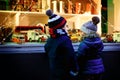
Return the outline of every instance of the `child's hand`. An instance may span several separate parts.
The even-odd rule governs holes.
[[[78,74],[78,72],[76,72],[70,71],[70,75],[75,76],[79,75]]]

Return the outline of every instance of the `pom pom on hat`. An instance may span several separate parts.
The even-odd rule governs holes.
[[[100,21],[99,17],[95,16],[91,18],[93,19],[92,20],[95,25],[97,25]]]
[[[50,9],[46,11],[46,15],[48,16],[52,16],[53,15],[53,11]]]

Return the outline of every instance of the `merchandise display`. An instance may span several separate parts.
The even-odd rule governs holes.
[[[46,26],[48,18],[47,17],[45,14],[45,11],[48,9],[52,9],[54,13],[55,13],[64,17],[65,18],[66,18],[69,29],[69,35],[72,41],[75,42],[79,42],[82,40],[81,31],[79,30],[82,24],[87,21],[91,19],[91,17],[95,16],[99,16],[97,17],[101,18],[101,9],[100,4],[101,6],[101,0],[84,0],[86,1],[80,0],[12,0],[12,2],[10,4],[10,11],[8,11],[0,10],[0,29],[4,24],[5,28],[8,27],[9,27],[12,29],[10,33],[11,34],[10,38],[12,38],[6,41],[11,41],[19,44],[27,42],[45,42],[49,36],[49,30],[48,26]],[[98,24],[98,33],[101,34],[101,24]],[[3,39],[0,40],[2,42]],[[40,25],[37,24],[41,23],[40,24]]]

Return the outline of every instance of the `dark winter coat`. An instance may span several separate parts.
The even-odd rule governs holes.
[[[48,39],[46,44],[45,45],[45,50],[48,55],[49,59],[50,69],[51,74],[50,72],[51,76],[50,74],[51,78],[51,80],[67,80],[68,75],[69,77],[69,73],[72,69],[72,71],[76,71],[78,70],[78,66],[76,62],[76,58],[72,44],[71,40],[70,39],[67,35],[67,34],[63,35],[62,35],[56,38],[50,38]]]
[[[80,67],[80,73],[89,74],[97,74],[105,72],[104,71],[104,67],[102,59],[100,55],[104,47],[102,42],[100,38],[98,37],[92,37],[94,38],[90,37],[92,38],[86,37],[80,44],[77,52],[79,65]]]

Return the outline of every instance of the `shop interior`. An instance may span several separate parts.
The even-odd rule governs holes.
[[[19,44],[27,42],[36,42],[43,43],[50,37],[49,34],[49,29],[47,25],[48,18],[45,14],[45,11],[48,9],[52,9],[54,13],[62,16],[66,18],[69,29],[69,35],[73,43],[74,42],[80,42],[82,39],[81,31],[79,29],[83,23],[84,23],[89,20],[91,20],[91,17],[96,16],[97,16],[101,19],[101,6],[102,8],[101,0],[12,0],[8,1],[8,10],[0,10],[0,31],[1,35],[0,36],[0,41],[1,43],[8,42],[18,43]],[[101,20],[100,22],[98,25],[98,32],[101,36],[104,42],[120,42],[120,41],[117,36],[119,36],[119,34],[115,35],[107,35],[107,36],[102,34],[101,24]],[[111,37],[114,36],[114,39]]]

